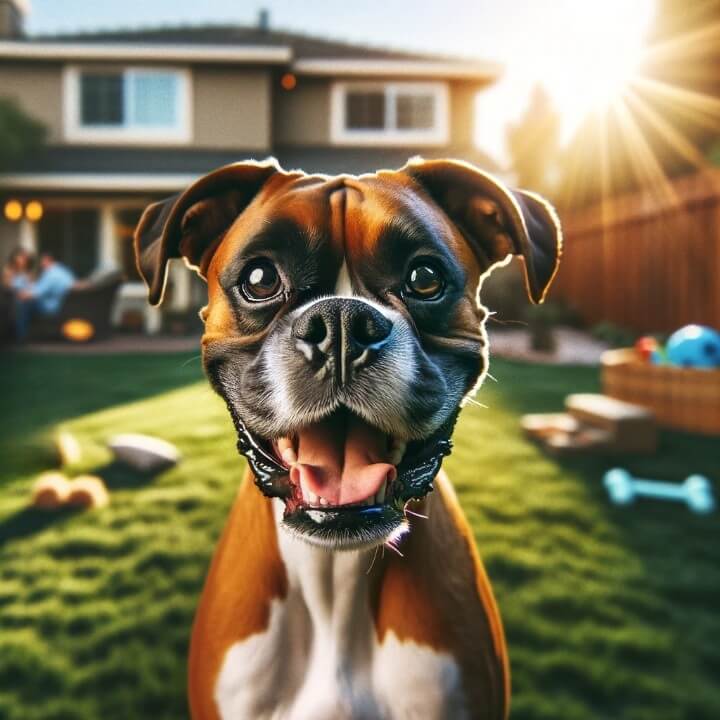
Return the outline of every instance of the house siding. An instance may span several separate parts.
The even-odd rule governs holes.
[[[460,146],[472,146],[474,141],[475,123],[475,100],[481,88],[477,83],[452,83],[449,88],[450,104],[450,144]]]
[[[271,124],[270,71],[259,69],[239,69],[231,67],[196,67],[191,68],[192,82],[192,138],[185,146],[205,149],[240,148],[251,150],[268,151],[271,141]],[[63,110],[63,65],[58,63],[35,63],[24,65],[3,62],[0,66],[0,95],[14,99],[25,112],[45,125],[48,130],[47,142],[54,144],[65,144]],[[111,68],[124,68],[125,64],[107,64]]]
[[[274,142],[279,145],[292,146],[326,146],[331,144],[330,121],[330,97],[332,81],[299,76],[296,87],[290,91],[284,91],[277,82],[273,93],[274,103],[273,124]],[[472,146],[474,137],[474,107],[475,99],[482,86],[476,82],[449,82],[448,86],[449,94],[449,132],[448,145],[461,146]],[[384,78],[377,82],[407,81],[407,79]],[[375,77],[367,82],[376,82]]]
[[[239,70],[234,68],[194,67],[193,72],[193,139],[191,145],[198,148],[239,148],[253,150],[268,151],[271,144],[271,72],[264,70]]]
[[[36,63],[25,65],[14,63],[1,63],[0,68],[0,95],[14,100],[22,110],[46,126],[48,133],[47,140],[52,143],[62,141],[63,127],[62,73],[60,64],[44,63]]]
[[[279,87],[279,83],[275,84],[274,99],[275,104],[273,122],[274,142],[279,145],[298,145],[321,146],[330,144],[330,83],[326,80],[298,77],[297,87],[290,91],[286,91]]]

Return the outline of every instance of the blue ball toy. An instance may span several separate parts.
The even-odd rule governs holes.
[[[676,366],[692,368],[711,368],[720,367],[720,333],[711,328],[698,325],[687,325],[673,333],[668,340],[666,347],[666,355],[668,362]]]

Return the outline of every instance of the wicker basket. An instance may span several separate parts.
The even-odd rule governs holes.
[[[602,383],[604,393],[612,397],[646,407],[653,410],[660,424],[676,429],[709,434],[720,434],[720,370],[691,369],[645,363],[639,359],[633,349],[608,350],[602,357]]]

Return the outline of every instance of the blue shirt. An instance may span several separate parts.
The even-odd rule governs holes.
[[[31,287],[31,282],[28,276],[22,273],[18,273],[13,276],[10,282],[10,286],[15,292],[28,289]]]
[[[41,312],[47,314],[54,314],[58,312],[65,296],[75,282],[75,278],[72,272],[65,266],[56,262],[45,270],[38,279],[30,288],[32,295],[35,299]]]

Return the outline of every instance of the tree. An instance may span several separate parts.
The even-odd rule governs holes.
[[[552,197],[557,174],[560,155],[560,119],[549,96],[542,86],[538,85],[533,90],[527,110],[516,124],[510,125],[506,131],[506,140],[517,182],[520,187],[530,188]]]
[[[11,169],[26,155],[41,146],[46,136],[46,128],[19,108],[15,102],[8,98],[0,98],[0,171]]]

